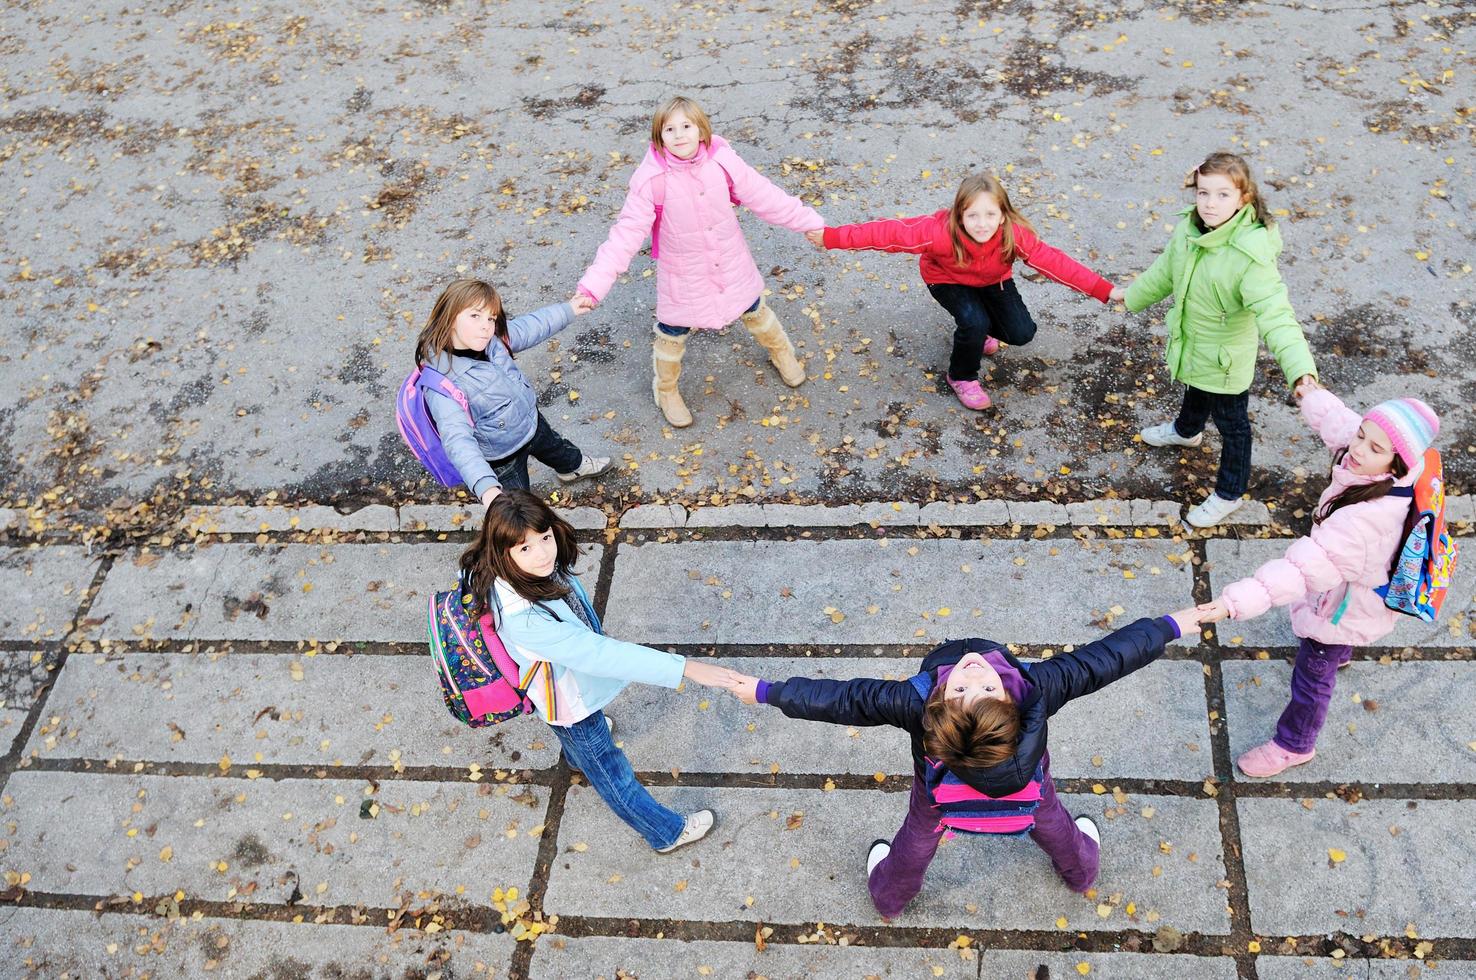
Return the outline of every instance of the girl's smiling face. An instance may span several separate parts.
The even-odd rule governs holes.
[[[1233,217],[1249,199],[1228,176],[1221,174],[1201,174],[1196,177],[1196,208],[1200,218],[1207,228],[1214,229]]]
[[[1003,215],[1000,206],[991,193],[979,193],[973,198],[964,209],[962,216],[962,224],[966,233],[975,241],[981,243],[988,241],[999,228]]]
[[[1384,428],[1365,418],[1361,423],[1354,440],[1349,445],[1346,461],[1351,472],[1365,476],[1375,476],[1391,473],[1395,453],[1391,441]]]
[[[453,342],[455,347],[465,350],[482,351],[486,349],[496,330],[495,319],[489,309],[483,305],[464,308],[456,317],[453,323]]]
[[[1009,700],[1009,696],[997,671],[979,652],[970,652],[961,659],[949,674],[944,695],[945,700],[958,700],[966,707],[980,699]]]
[[[665,150],[680,159],[690,159],[696,154],[700,144],[700,131],[698,126],[688,118],[685,112],[676,109],[664,122],[661,129],[662,145]]]
[[[522,572],[534,577],[543,578],[551,576],[555,570],[558,548],[551,529],[540,532],[533,530],[527,531],[522,542],[508,550],[513,562]]]

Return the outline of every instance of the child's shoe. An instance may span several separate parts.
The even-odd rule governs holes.
[[[1315,749],[1304,753],[1290,752],[1271,740],[1244,753],[1237,760],[1237,765],[1245,775],[1258,778],[1272,777],[1279,774],[1288,768],[1308,762],[1315,756]]]
[[[1074,818],[1074,823],[1077,828],[1096,843],[1100,846],[1100,833],[1096,822],[1086,815],[1079,815]]]
[[[987,336],[983,344],[982,350],[983,356],[995,356],[1001,345],[999,340],[991,336]]]
[[[866,869],[868,878],[877,866],[889,855],[891,847],[890,842],[884,838],[873,841],[868,850],[866,864]]]
[[[983,410],[989,408],[991,404],[990,396],[982,388],[977,380],[956,381],[946,376],[947,382],[963,405],[972,410]]]
[[[1191,438],[1186,438],[1179,435],[1173,422],[1171,421],[1148,427],[1140,431],[1140,436],[1145,444],[1155,447],[1177,446],[1190,447],[1197,447],[1203,442],[1203,432],[1199,433]]]
[[[596,475],[605,471],[611,464],[611,457],[593,457],[585,454],[579,467],[573,472],[556,474],[559,480],[565,483],[570,483],[582,478]]]
[[[1234,500],[1228,500],[1212,492],[1204,501],[1189,510],[1185,517],[1186,522],[1197,528],[1208,528],[1218,524],[1239,508],[1245,503],[1245,498],[1238,498]]]
[[[705,836],[713,827],[715,820],[714,814],[709,810],[704,809],[691,813],[686,817],[685,826],[682,833],[676,841],[667,847],[657,849],[658,853],[669,853],[681,847],[699,840]]]

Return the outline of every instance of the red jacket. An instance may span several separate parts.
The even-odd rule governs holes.
[[[948,208],[930,215],[908,218],[883,220],[824,228],[824,245],[831,249],[863,249],[920,254],[920,271],[925,284],[957,284],[981,287],[995,285],[1013,276],[1012,264],[1003,261],[1000,244],[1003,230],[998,230],[987,242],[977,243],[965,236],[964,242],[969,256],[968,265],[960,267],[954,260],[953,245],[948,229]],[[1044,243],[1028,228],[1016,225],[1014,231],[1016,257],[1047,277],[1106,303],[1113,287],[1110,282],[1062,252]]]

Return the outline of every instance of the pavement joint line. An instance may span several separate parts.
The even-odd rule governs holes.
[[[85,620],[113,563],[112,557],[105,554],[99,562],[90,584],[80,597],[72,618],[68,622],[58,649],[54,666],[44,686],[38,693],[14,739],[10,751],[0,759],[0,793],[4,792],[11,774],[26,762],[25,749],[40,719],[45,716],[47,703],[68,658],[70,645],[67,641]]]
[[[17,768],[35,772],[98,775],[122,778],[137,776],[160,776],[182,778],[206,778],[222,780],[280,782],[335,780],[359,780],[372,783],[399,782],[471,783],[475,785],[548,786],[555,781],[557,764],[538,768],[489,765],[479,769],[482,779],[469,780],[470,766],[416,766],[326,765],[233,762],[228,770],[222,771],[217,763],[59,757],[22,760]],[[507,773],[503,779],[496,779],[496,772]]]
[[[544,914],[544,900],[547,893],[550,872],[558,853],[558,839],[569,788],[573,779],[573,773],[569,766],[559,763],[554,770],[554,778],[549,785],[548,799],[543,820],[543,831],[539,838],[538,848],[529,882],[527,899],[532,913],[541,920],[546,921]],[[536,954],[536,942],[516,943],[509,966],[509,980],[526,980],[530,975],[532,957]]]
[[[946,950],[961,934],[969,937],[976,952],[994,949],[1088,954],[1125,952],[1124,944],[1150,948],[1155,934],[1140,929],[1110,930],[1012,930],[840,924],[825,922],[825,931],[854,934],[859,948],[912,948]],[[494,932],[501,916],[489,907],[466,903],[446,907],[436,897],[402,908],[362,905],[345,906],[285,905],[187,898],[178,901],[181,919],[198,913],[204,918],[245,922],[308,922],[382,930],[395,915],[439,913],[445,932]],[[833,942],[814,942],[817,922],[789,923],[748,920],[723,921],[606,917],[558,913],[558,924],[546,937],[583,938],[654,938],[659,934],[676,941],[707,941],[751,944],[757,928],[773,928],[768,945],[837,945]],[[159,902],[173,900],[173,893],[146,896],[134,903],[132,896],[30,891],[26,889],[8,903],[10,907],[52,911],[83,911],[128,916],[150,922],[167,920],[152,910]],[[1341,932],[1286,936],[1254,956],[1293,959],[1316,955],[1310,948],[1340,948],[1339,936],[1372,951],[1385,943],[1408,952],[1417,941],[1403,935]],[[1187,932],[1178,949],[1142,955],[1185,957],[1225,957],[1230,936],[1220,933]],[[1434,944],[1426,962],[1460,964],[1476,962],[1476,939],[1422,935],[1418,941]],[[534,953],[540,943],[517,943]],[[1389,964],[1401,961],[1377,956],[1368,958]],[[1352,964],[1364,957],[1350,956],[1342,962]],[[420,932],[409,923],[400,930]],[[1287,940],[1293,951],[1284,951]]]

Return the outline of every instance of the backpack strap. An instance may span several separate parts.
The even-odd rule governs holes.
[[[1397,486],[1388,491],[1387,495],[1397,497],[1414,498],[1414,490],[1412,486]]]
[[[454,384],[448,376],[428,365],[422,365],[420,376],[416,383],[417,387],[449,397],[458,403],[467,414],[468,420],[472,418],[468,400],[464,393]]]

